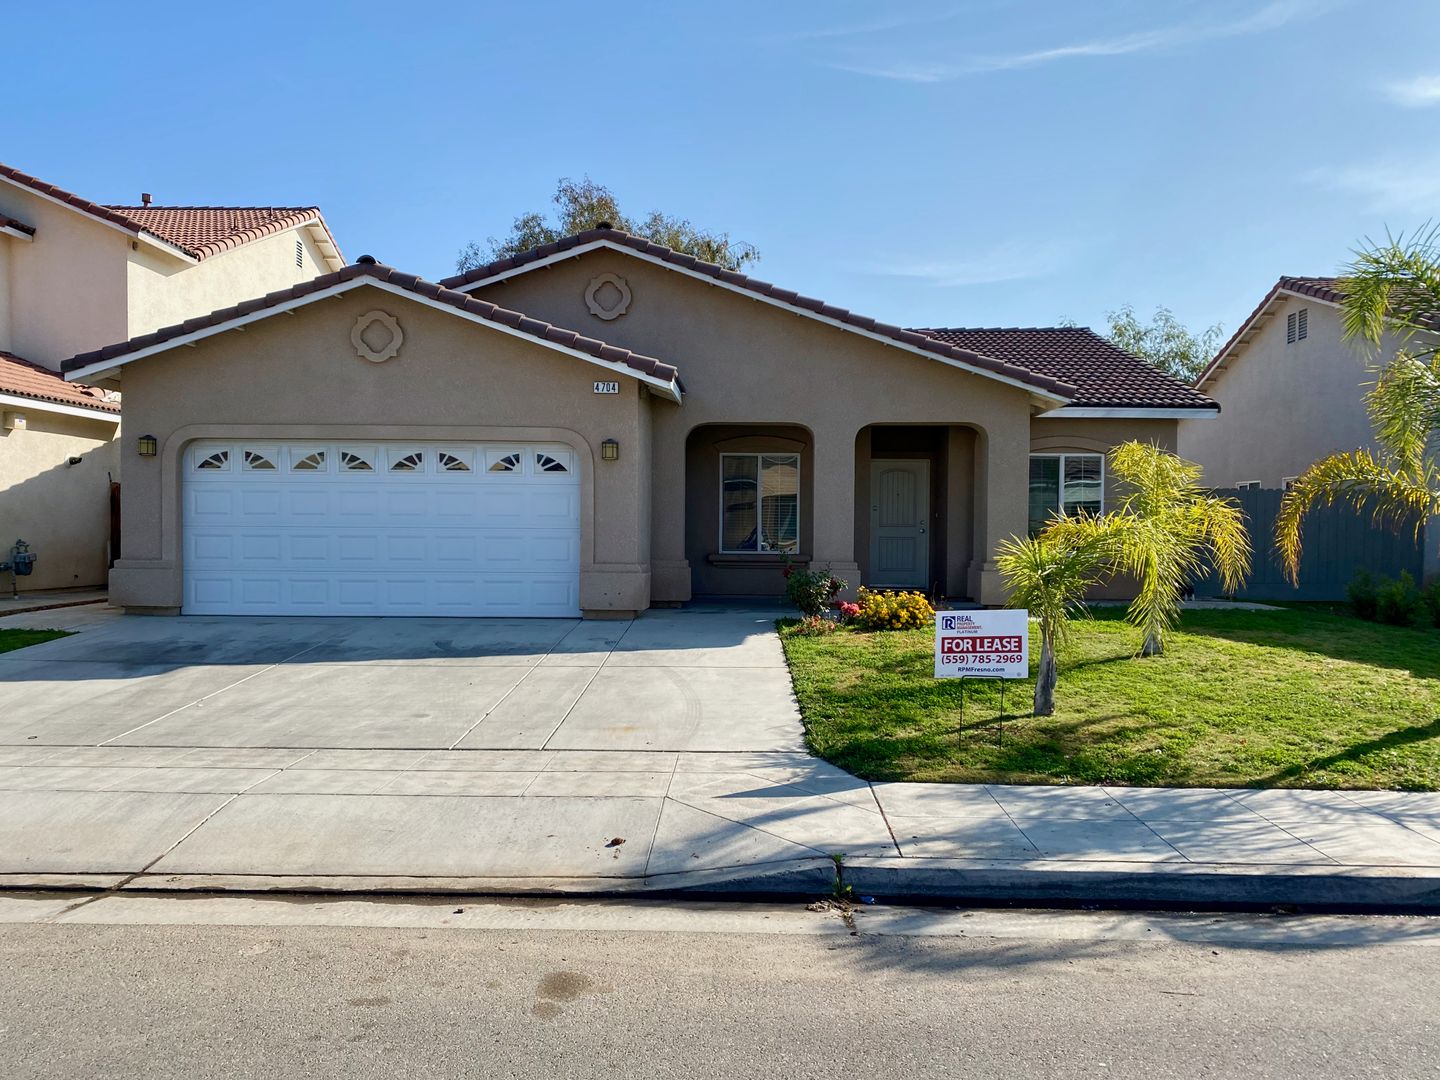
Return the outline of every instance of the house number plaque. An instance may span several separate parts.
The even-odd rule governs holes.
[[[618,381],[596,381],[594,384],[594,394],[619,394],[620,389]]]

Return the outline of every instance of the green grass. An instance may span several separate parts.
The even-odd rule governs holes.
[[[783,636],[809,743],[815,753],[869,780],[1182,786],[1440,789],[1440,630],[1387,627],[1316,609],[1267,611],[1207,610],[1186,612],[1163,657],[1135,659],[1138,637],[1119,610],[1105,609],[1075,624],[1072,642],[1062,654],[1055,716],[1029,717],[1034,682],[1013,680],[1008,686],[1002,745],[998,723],[999,690],[995,683],[966,683],[963,726],[960,720],[961,687],[958,681],[933,679],[933,631],[867,632],[844,630],[822,637]],[[1032,624],[1032,673],[1039,652]]]
[[[0,629],[0,653],[11,651],[69,635],[67,631],[46,630]]]

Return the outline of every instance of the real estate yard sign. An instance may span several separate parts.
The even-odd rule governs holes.
[[[935,673],[936,678],[970,677],[996,679],[1020,679],[1028,677],[1028,611],[1010,610],[941,611],[936,614]]]

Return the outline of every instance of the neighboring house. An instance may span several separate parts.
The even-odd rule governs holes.
[[[1364,397],[1375,376],[1372,367],[1385,362],[1399,346],[1397,338],[1384,339],[1378,356],[1370,357],[1359,345],[1345,339],[1339,279],[1331,277],[1281,277],[1195,382],[1196,388],[1220,403],[1223,411],[1213,424],[1185,425],[1180,432],[1180,453],[1203,466],[1207,483],[1223,488],[1284,490],[1313,463],[1333,453],[1377,447]],[[1354,566],[1366,565],[1367,557],[1350,539],[1324,563],[1336,576],[1327,593],[1308,598],[1341,598]],[[1426,529],[1424,573],[1436,570],[1435,523]],[[1382,545],[1388,559],[1404,554]],[[1390,566],[1375,566],[1376,571],[1389,572]],[[1287,595],[1281,589],[1265,595]],[[1263,547],[1268,535],[1256,541]]]
[[[124,555],[112,575],[112,597],[131,610],[187,613],[608,616],[703,598],[780,594],[786,561],[828,567],[854,584],[912,588],[998,605],[1005,598],[994,547],[1057,509],[1105,506],[1104,451],[1133,437],[1174,448],[1181,422],[1215,416],[1214,402],[1083,329],[903,330],[602,227],[434,284],[364,259],[336,274],[65,361],[69,379],[125,387]]]
[[[0,478],[0,562],[16,539],[28,540],[38,557],[33,575],[19,580],[22,590],[104,585],[112,547],[112,481],[119,479],[115,438],[120,419],[119,396],[65,381],[58,373],[60,361],[76,352],[140,334],[340,268],[344,262],[317,207],[177,207],[143,206],[102,206],[7,166],[0,165]]]
[[[1181,454],[1204,466],[1207,483],[1220,487],[1253,487],[1282,489],[1314,462],[1334,452],[1376,447],[1363,395],[1373,378],[1366,355],[1355,343],[1345,340],[1337,278],[1282,277],[1196,380],[1196,387],[1220,403],[1223,411],[1214,424],[1188,425],[1181,433]]]

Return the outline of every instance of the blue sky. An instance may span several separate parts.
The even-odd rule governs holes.
[[[1440,9],[1430,0],[997,0],[924,4],[828,2],[428,4],[134,4],[31,4],[7,13],[6,116],[0,159],[100,202],[135,202],[143,189],[164,203],[319,203],[349,258],[365,253],[431,279],[449,273],[463,242],[503,233],[516,213],[544,206],[558,177],[587,175],[613,188],[630,214],[660,207],[759,246],[758,276],[905,325],[1036,325],[1068,318],[1098,326],[1116,305],[1168,306],[1195,328],[1218,321],[1231,331],[1279,275],[1334,272],[1360,237],[1413,228],[1440,213]]]

